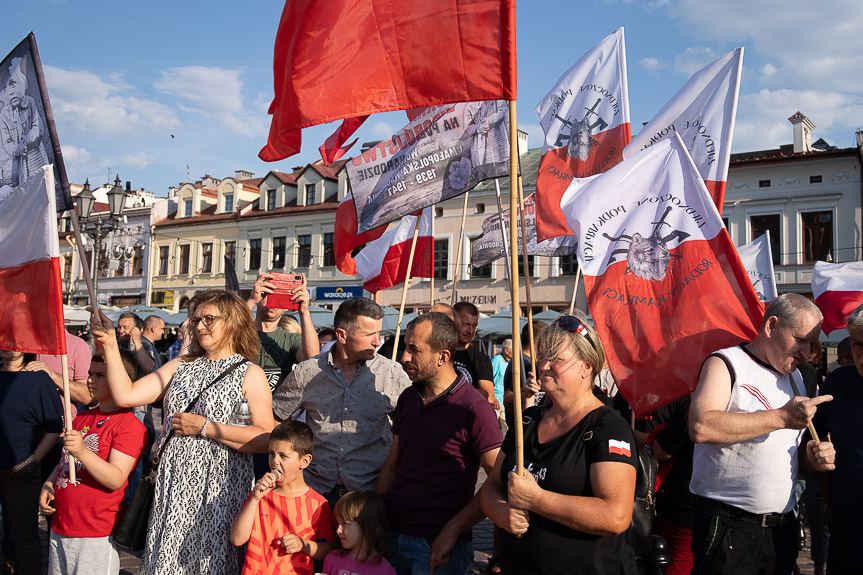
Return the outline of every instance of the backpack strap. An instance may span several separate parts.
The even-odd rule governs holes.
[[[600,406],[593,411],[590,417],[587,430],[582,437],[582,441],[590,441],[593,437],[593,431],[595,427],[602,410],[607,409],[605,406]]]

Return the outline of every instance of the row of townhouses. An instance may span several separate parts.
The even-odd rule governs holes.
[[[344,275],[336,269],[333,246],[335,211],[349,189],[343,160],[328,167],[319,162],[296,168],[292,173],[270,172],[263,177],[241,171],[222,179],[209,177],[171,189],[166,199],[126,186],[128,197],[125,216],[103,241],[98,281],[101,303],[111,305],[154,305],[177,311],[185,308],[190,297],[200,289],[225,286],[225,260],[234,265],[243,293],[249,292],[260,270],[307,274],[314,303],[332,308],[348,294],[362,295],[362,277]],[[812,143],[813,123],[797,111],[790,119],[793,143],[774,149],[732,155],[722,219],[736,245],[743,245],[770,230],[778,291],[811,294],[811,272],[816,260],[843,262],[863,259],[861,224],[863,131],[857,133],[857,147],[839,149],[820,139]],[[469,193],[461,253],[457,255],[464,199],[460,197],[435,205],[435,280],[413,280],[406,299],[408,310],[429,305],[430,300],[449,302],[455,286],[457,300],[470,301],[489,314],[511,307],[505,264],[502,260],[478,269],[470,265],[471,242],[480,235],[483,220],[498,210],[494,183],[488,180]],[[575,284],[577,265],[575,257],[527,257],[534,311],[568,308]],[[70,233],[63,231],[64,289],[69,303],[86,303],[86,290]],[[525,196],[535,191],[541,149],[527,149],[527,135],[520,131],[519,149]],[[402,296],[400,287],[377,294],[380,304],[397,306]],[[96,210],[107,214],[106,186],[96,189]],[[96,261],[91,240],[86,251],[92,268]],[[580,285],[577,303],[583,309],[587,300]],[[498,182],[508,198],[509,181]]]

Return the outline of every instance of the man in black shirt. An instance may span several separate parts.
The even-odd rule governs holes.
[[[496,409],[500,408],[494,396],[493,371],[491,360],[488,355],[470,345],[476,335],[479,321],[479,309],[471,303],[462,301],[453,306],[454,319],[458,332],[458,345],[453,358],[456,368],[465,374],[469,382],[483,394]]]

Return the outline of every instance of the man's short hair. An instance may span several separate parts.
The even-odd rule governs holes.
[[[448,304],[439,302],[434,304],[430,307],[429,311],[442,313],[448,316],[449,318],[454,320],[454,314],[453,307]]]
[[[138,363],[134,353],[127,349],[120,348],[119,349],[123,366],[129,378],[133,381],[137,378]],[[99,350],[91,357],[91,363],[106,363],[104,350]]]
[[[428,341],[430,348],[433,353],[444,350],[448,350],[451,356],[455,353],[458,342],[458,332],[454,322],[445,314],[438,312],[430,312],[412,319],[407,326],[408,329],[414,329],[415,327],[427,322],[431,322],[431,329],[429,333]]]
[[[785,293],[776,298],[767,306],[761,326],[762,330],[770,317],[777,317],[778,321],[777,327],[782,328],[794,327],[799,321],[801,315],[805,312],[816,314],[820,321],[823,316],[818,308],[812,301],[801,295],[794,293]]]
[[[277,441],[283,441],[290,442],[294,451],[301,457],[312,453],[314,442],[314,436],[310,427],[306,424],[302,422],[294,420],[288,420],[276,426],[270,433],[270,442]]]
[[[384,310],[376,303],[370,299],[362,297],[353,297],[347,299],[341,303],[335,313],[333,323],[335,329],[342,329],[349,333],[354,332],[359,326],[358,322],[360,317],[368,317],[374,320],[381,320],[384,316]]]
[[[478,317],[480,312],[478,308],[473,304],[469,302],[465,301],[460,301],[453,306],[453,311],[458,314],[464,312],[473,317]]]
[[[147,329],[154,328],[158,328],[159,324],[164,324],[164,322],[159,316],[155,315],[148,315],[144,320],[144,328]]]
[[[851,340],[850,336],[846,336],[838,345],[837,348],[837,360],[845,358],[843,359],[853,360],[853,357],[851,349]]]
[[[502,342],[502,348],[505,349],[509,349],[511,350],[513,346],[513,340],[510,338],[506,339]]]
[[[134,319],[134,326],[143,331],[144,327],[144,322],[139,315],[133,312],[123,312],[118,318],[118,325],[120,320],[125,319]]]
[[[863,330],[863,304],[862,304],[856,308],[847,319],[847,330]]]
[[[520,339],[522,346],[522,353],[530,353],[529,347],[530,343],[530,335],[529,324],[525,324],[522,329]],[[548,324],[545,322],[539,320],[532,322],[534,338],[536,339],[543,330]]]

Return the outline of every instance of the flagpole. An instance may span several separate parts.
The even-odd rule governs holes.
[[[71,402],[68,372],[68,356],[64,354],[60,356],[61,364],[61,371],[63,386],[65,430],[72,430],[72,421]],[[67,453],[69,468],[69,481],[75,484],[76,480],[75,459],[71,454]]]
[[[468,192],[465,192],[463,206],[459,238],[455,263],[455,269],[456,267],[454,278],[451,297],[451,306],[455,305],[459,267],[462,250],[464,231],[468,201]]]
[[[512,308],[513,360],[511,363],[512,367],[513,395],[513,418],[515,430],[516,472],[519,476],[524,474],[523,433],[522,421],[521,372],[522,359],[519,332],[519,317],[520,313],[519,294],[519,283],[514,277],[510,284]],[[516,179],[518,171],[518,149],[516,117],[516,101],[509,101],[510,138],[510,245],[514,247],[518,245],[517,234],[517,223],[513,216],[518,205],[518,187]],[[511,270],[518,270],[517,250],[513,248],[510,252]]]
[[[398,319],[393,346],[392,360],[396,362],[398,354],[398,345],[406,300],[409,283],[411,278],[411,274],[416,244],[417,244],[420,225],[422,217],[419,214],[416,218],[416,223],[410,250],[409,255],[406,276],[404,281]]]
[[[580,265],[578,265],[577,270],[570,306],[569,313],[573,314],[575,306],[578,286],[580,281],[582,270]]]
[[[87,259],[82,240],[78,220],[77,207],[75,207],[69,220],[71,221],[74,236],[76,240],[77,249],[87,289],[91,304],[92,313],[96,318],[100,317],[98,313],[98,304]]]
[[[518,179],[519,208],[520,216],[523,259],[523,271],[525,278],[525,286],[527,305],[528,326],[531,364],[532,373],[536,376],[535,347],[535,342],[532,321],[532,302],[530,288],[530,279],[528,261],[527,241],[525,232],[527,229],[525,219],[524,198],[523,193],[522,178],[519,174]]]
[[[511,284],[512,280],[512,273],[510,267],[510,259],[508,243],[505,230],[503,213],[501,199],[499,181],[497,177],[494,179],[497,201],[497,207],[499,216],[500,230],[503,243],[507,276],[507,279]]]
[[[431,258],[432,262],[431,266],[430,287],[430,307],[434,306],[435,294],[434,295],[435,287],[435,272],[434,268],[435,256],[434,250],[435,226],[434,227],[435,211],[433,206],[430,213],[431,226],[432,246]]]

